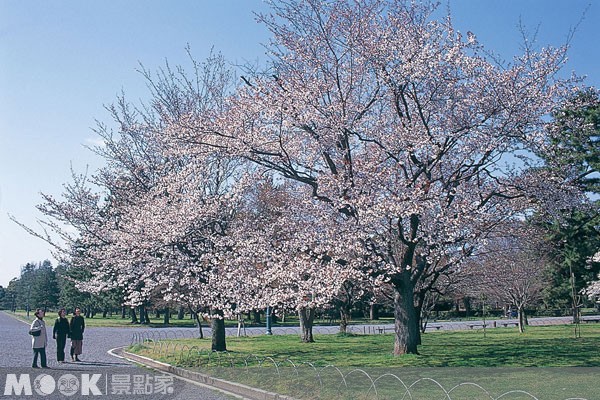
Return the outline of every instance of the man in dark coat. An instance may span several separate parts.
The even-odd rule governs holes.
[[[57,361],[60,363],[64,362],[65,354],[65,350],[64,352],[67,337],[70,336],[70,327],[68,319],[66,317],[66,310],[63,308],[61,308],[58,313],[58,317],[54,324],[53,333],[53,337],[56,341]]]
[[[80,315],[81,311],[78,306],[75,310],[75,315],[71,318],[70,325],[71,348],[70,352],[71,360],[77,362],[82,361],[77,357],[82,354],[83,335],[85,328],[85,322],[83,316]]]

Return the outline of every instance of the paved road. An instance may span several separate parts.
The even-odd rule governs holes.
[[[135,328],[102,328],[90,327],[86,329],[84,336],[84,345],[81,363],[68,362],[59,365],[56,361],[56,350],[55,341],[51,339],[54,315],[46,319],[49,344],[46,350],[50,369],[31,369],[32,357],[31,340],[28,334],[28,324],[0,311],[0,336],[2,343],[0,347],[0,385],[4,385],[8,374],[31,374],[32,378],[42,373],[46,373],[54,377],[57,382],[62,375],[71,374],[77,376],[84,374],[102,374],[103,379],[108,380],[104,393],[110,393],[103,398],[115,398],[124,399],[124,395],[110,395],[112,388],[108,383],[112,383],[112,376],[116,374],[130,376],[131,381],[136,376],[152,377],[152,383],[154,378],[160,374],[136,366],[109,354],[108,351],[113,348],[130,344],[133,333],[139,330]],[[155,393],[143,395],[139,394],[132,397],[151,399],[160,398],[178,400],[197,399],[218,400],[231,398],[220,393],[186,382],[176,380],[173,386],[173,393],[159,396]],[[45,398],[78,399],[78,395],[67,397],[56,390],[53,394]],[[4,387],[0,387],[0,392],[4,391]],[[65,348],[68,352],[69,342]],[[85,399],[91,396],[80,396]],[[36,397],[35,390],[32,397]]]

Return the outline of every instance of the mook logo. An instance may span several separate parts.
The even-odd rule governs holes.
[[[103,374],[82,374],[80,379],[71,374],[65,374],[56,379],[52,376],[48,374],[43,374],[37,375],[32,381],[30,374],[7,374],[4,389],[4,396],[9,396],[14,395],[18,396],[22,395],[31,396],[34,392],[41,396],[46,396],[54,393],[57,391],[65,396],[71,396],[77,393],[86,396],[92,395],[95,396],[103,394],[98,386],[98,382]]]

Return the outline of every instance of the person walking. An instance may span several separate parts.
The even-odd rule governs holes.
[[[68,320],[66,317],[66,310],[63,308],[61,308],[58,313],[58,317],[54,324],[53,333],[53,337],[56,341],[57,362],[63,363],[65,358],[65,350],[66,340],[70,335],[70,325]]]
[[[71,360],[77,362],[82,361],[77,357],[82,354],[83,335],[85,328],[85,324],[84,317],[80,315],[81,311],[78,306],[75,310],[75,315],[71,318],[70,322],[70,326],[71,348],[70,350]]]
[[[36,318],[31,324],[29,333],[32,335],[32,347],[34,354],[32,365],[32,368],[38,368],[37,361],[39,355],[42,368],[48,368],[47,365],[46,353],[47,339],[46,326],[44,320],[45,312],[41,309],[37,309],[35,313]]]

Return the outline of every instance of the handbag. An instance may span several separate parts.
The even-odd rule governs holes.
[[[29,334],[35,337],[40,336],[41,332],[41,330],[29,330]]]

